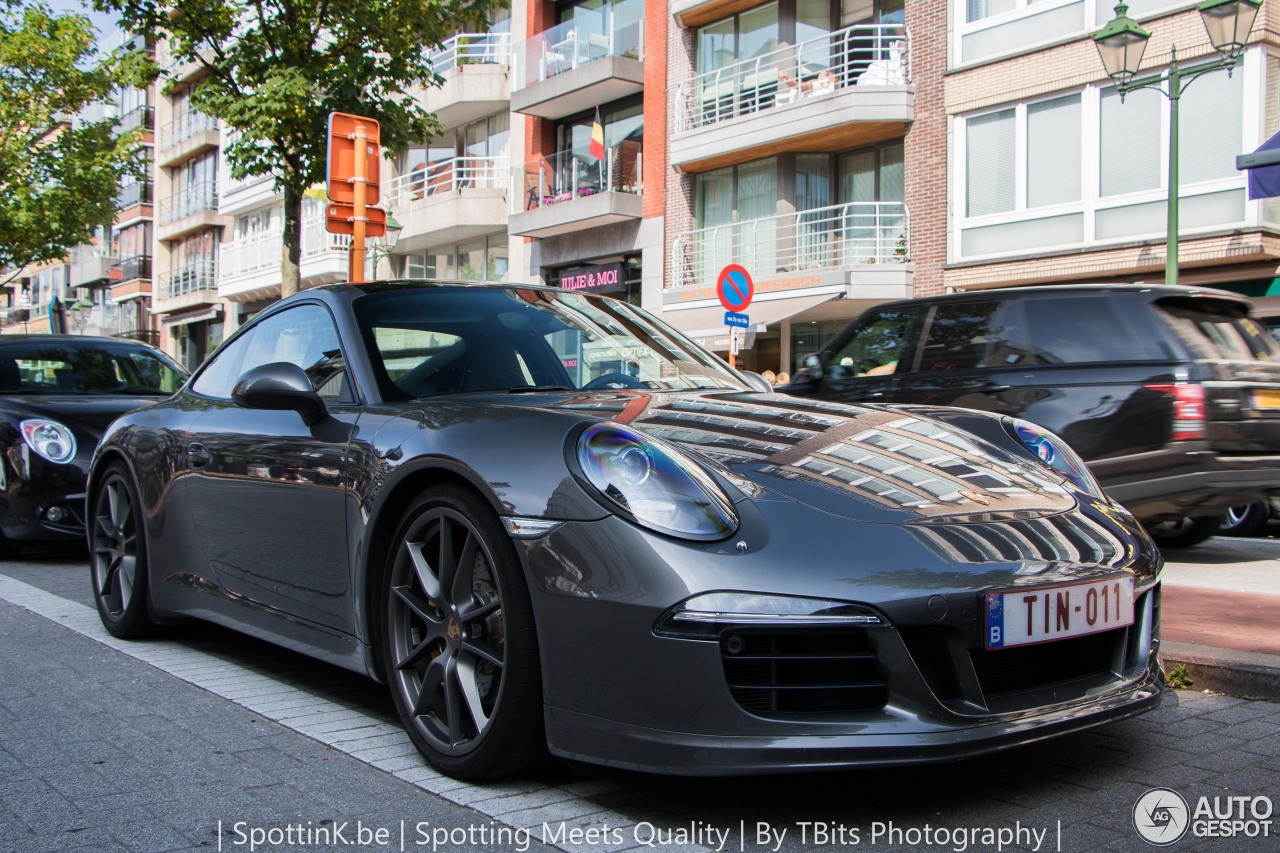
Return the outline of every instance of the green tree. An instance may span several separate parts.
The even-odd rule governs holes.
[[[429,49],[460,29],[482,27],[488,10],[504,0],[266,0],[94,0],[100,9],[118,12],[125,29],[167,41],[169,55],[182,63],[197,63],[206,74],[191,88],[191,106],[226,123],[236,134],[223,153],[235,179],[270,175],[284,200],[284,217],[281,297],[299,290],[301,210],[304,191],[325,179],[327,116],[334,110],[378,119],[383,147],[394,152],[440,132],[439,123],[412,98],[414,88],[441,83],[429,64]]]
[[[89,242],[95,228],[114,219],[116,195],[121,178],[127,174],[141,175],[145,167],[137,134],[114,135],[114,118],[84,121],[83,108],[107,98],[114,87],[139,81],[146,71],[137,58],[125,55],[97,56],[94,30],[87,16],[54,13],[44,4],[9,1],[0,12],[0,268],[9,270],[8,282],[29,264],[63,258],[71,247]]]

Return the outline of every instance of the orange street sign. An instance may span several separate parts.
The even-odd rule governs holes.
[[[363,176],[366,188],[365,203],[371,205],[379,203],[380,193],[380,125],[375,119],[337,112],[331,112],[328,119],[327,176],[326,192],[330,201],[348,204],[355,204],[355,183],[353,179],[357,172],[355,160],[358,130],[363,134],[366,158]]]
[[[329,233],[354,235],[355,215],[354,205],[330,203],[327,207],[326,214],[326,229]],[[366,236],[371,237],[384,236],[386,229],[386,212],[379,208],[370,208],[366,207],[364,212],[367,217],[366,226]]]

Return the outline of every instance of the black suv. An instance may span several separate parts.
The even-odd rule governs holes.
[[[843,401],[953,405],[1025,418],[1060,435],[1086,460],[1108,494],[1144,521],[1161,544],[1186,547],[1213,535],[1226,508],[1280,494],[1280,345],[1250,316],[1247,298],[1216,290],[1144,285],[1086,285],[981,291],[887,303],[864,312],[816,355],[808,357],[786,393]]]

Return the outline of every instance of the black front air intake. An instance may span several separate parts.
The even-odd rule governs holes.
[[[762,716],[820,714],[833,714],[882,708],[887,700],[887,686],[874,657],[865,628],[788,628],[762,627],[731,629],[720,636],[721,656],[728,685],[734,699],[745,711]]]

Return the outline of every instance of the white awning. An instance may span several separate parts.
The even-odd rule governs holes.
[[[221,308],[216,308],[211,310],[193,314],[181,315],[166,315],[161,317],[161,323],[167,327],[172,327],[205,321],[220,320],[222,316],[222,312]]]
[[[712,350],[727,349],[730,328],[724,324],[725,309],[718,306],[679,310],[663,310],[661,319],[705,347]],[[788,318],[795,316],[834,298],[840,294],[829,293],[819,295],[785,298],[753,303],[746,311],[751,325],[744,330],[748,335],[765,331],[768,327]]]

